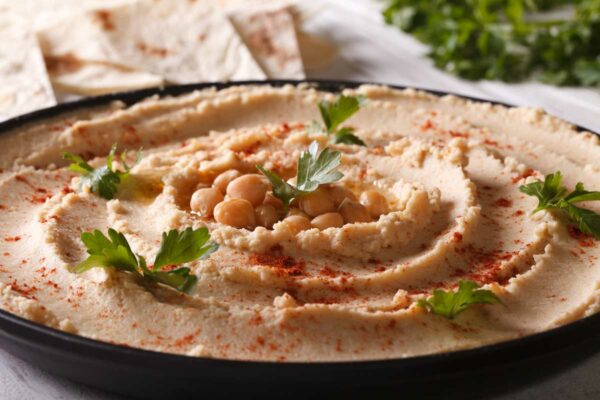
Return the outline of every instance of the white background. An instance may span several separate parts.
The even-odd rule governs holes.
[[[427,48],[409,36],[400,33],[396,28],[384,26],[379,12],[380,4],[370,0],[337,0],[317,1],[308,2],[315,12],[307,23],[308,30],[321,36],[329,38],[338,44],[340,52],[336,62],[326,71],[308,75],[312,78],[371,81],[433,89],[500,101],[512,104],[539,107],[576,124],[600,133],[600,91],[596,89],[558,88],[535,83],[511,85],[494,82],[466,82],[435,69],[425,56]],[[116,400],[122,397],[110,395],[58,378],[16,359],[0,349],[0,400],[46,400],[73,399]],[[502,400],[551,399],[600,399],[600,355],[533,386],[493,398]]]

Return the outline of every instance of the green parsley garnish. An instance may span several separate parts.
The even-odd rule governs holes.
[[[340,95],[336,101],[332,102],[325,100],[320,101],[318,106],[324,125],[324,127],[314,120],[312,124],[309,128],[310,131],[316,133],[324,133],[331,137],[331,142],[336,143],[353,144],[365,146],[364,142],[354,134],[354,129],[350,127],[343,127],[338,130],[339,126],[358,111],[365,101],[364,96],[350,96]]]
[[[562,186],[562,176],[560,172],[556,172],[545,176],[544,182],[540,181],[536,181],[529,184],[520,186],[518,190],[528,195],[537,197],[539,202],[533,213],[547,209],[556,209],[566,212],[570,219],[578,225],[579,230],[600,239],[600,215],[593,211],[575,206],[574,203],[589,201],[600,200],[600,192],[585,190],[583,183],[579,182],[576,185],[575,190],[569,193],[566,187]]]
[[[103,267],[128,272],[147,280],[163,284],[183,292],[189,292],[196,282],[198,277],[190,273],[190,268],[184,267],[167,270],[162,270],[166,265],[171,267],[207,257],[218,249],[218,245],[210,241],[210,235],[207,228],[200,228],[195,230],[188,228],[183,231],[172,230],[162,234],[162,241],[153,266],[148,267],[143,256],[134,254],[128,242],[123,234],[112,229],[108,229],[108,237],[98,230],[81,233],[81,239],[89,254],[88,258],[73,268],[74,273],[81,273],[95,267]]]
[[[501,304],[502,302],[491,290],[477,289],[479,287],[476,282],[463,280],[459,282],[459,287],[457,291],[446,291],[439,289],[435,289],[432,296],[425,300],[423,299],[419,300],[417,305],[435,314],[443,316],[449,319],[453,319],[459,314],[465,310],[471,305],[476,304]]]
[[[117,148],[116,144],[113,145],[107,159],[107,165],[96,169],[91,166],[80,156],[67,152],[63,153],[63,158],[72,162],[68,168],[72,171],[82,175],[82,184],[90,187],[91,191],[106,199],[113,199],[118,189],[118,185],[129,175],[130,171],[141,159],[141,150],[138,151],[135,163],[130,167],[125,161],[125,152],[121,156],[121,162],[126,170],[122,172],[113,169],[113,163]]]
[[[266,169],[260,165],[256,165],[256,168],[268,178],[272,185],[274,196],[280,199],[286,208],[295,199],[303,196],[316,190],[320,185],[336,182],[342,178],[343,174],[335,169],[340,165],[341,159],[341,152],[332,150],[327,147],[319,152],[319,144],[315,141],[310,144],[309,149],[302,152],[298,160],[297,174],[296,178],[297,182],[296,186],[289,184],[272,171]]]
[[[496,0],[492,1],[448,0],[385,0],[386,7],[383,12],[385,21],[411,34],[432,47],[429,55],[434,61],[435,66],[467,79],[497,79],[510,82],[532,78],[559,85],[579,85],[600,86],[600,2],[596,0]]]

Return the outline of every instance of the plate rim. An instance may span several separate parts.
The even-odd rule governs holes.
[[[53,342],[68,346],[75,345],[84,350],[105,352],[111,356],[153,359],[176,364],[233,367],[256,367],[301,368],[315,369],[346,368],[387,368],[404,367],[427,368],[432,366],[505,353],[510,354],[515,352],[524,355],[521,351],[533,350],[529,358],[546,354],[563,349],[575,344],[570,341],[572,333],[585,331],[584,340],[588,341],[594,337],[594,328],[600,328],[600,312],[551,329],[518,338],[471,348],[399,358],[335,361],[282,361],[230,359],[192,356],[131,347],[115,344],[70,333],[29,320],[4,310],[0,309],[0,322],[8,323],[15,329],[19,329]],[[212,88],[219,90],[235,86],[269,85],[276,86],[308,84],[318,90],[335,93],[347,88],[355,88],[364,84],[380,85],[400,90],[411,89],[439,96],[451,95],[471,101],[514,108],[519,106],[504,102],[486,99],[444,91],[427,89],[416,87],[363,81],[315,79],[293,80],[255,80],[216,82],[207,82],[140,89],[90,97],[34,111],[0,122],[0,135],[6,134],[22,126],[82,109],[108,105],[114,101],[122,101],[129,106],[154,95],[165,96],[175,96],[188,94],[196,90]],[[31,345],[58,352],[65,351],[64,348],[53,348],[46,344],[24,338],[10,333],[0,323],[0,335],[22,345]],[[539,346],[552,340],[565,342],[558,348],[541,350],[534,346]],[[577,131],[588,131],[600,137],[599,133],[568,121]]]

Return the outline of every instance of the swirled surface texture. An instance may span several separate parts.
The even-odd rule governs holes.
[[[598,242],[575,229],[562,214],[547,211],[531,214],[538,201],[520,192],[518,187],[560,169],[569,188],[582,180],[590,189],[599,188],[600,149],[597,137],[537,110],[478,103],[451,96],[439,97],[421,92],[366,85],[346,93],[365,95],[368,103],[347,122],[368,146],[328,145],[341,153],[342,184],[356,194],[375,189],[386,197],[390,211],[372,220],[323,229],[295,230],[280,222],[271,228],[239,229],[202,216],[190,209],[191,194],[227,169],[254,174],[258,163],[288,178],[295,175],[298,156],[314,140],[328,146],[327,137],[308,132],[310,122],[319,119],[317,102],[335,97],[307,86],[240,86],[221,90],[209,89],[174,98],[151,98],[129,107],[119,103],[26,126],[2,136],[0,195],[0,308],[37,322],[94,339],[153,350],[217,358],[293,361],[356,360],[405,357],[475,347],[525,336],[571,322],[597,312],[600,275]],[[163,231],[206,226],[221,248],[209,258],[189,264],[199,283],[189,295],[142,281],[127,273],[102,268],[75,275],[69,268],[87,257],[79,236],[83,231],[114,229],[124,233],[135,252],[151,260],[157,251]],[[80,178],[65,168],[64,150],[83,155],[95,166],[102,166],[113,142],[129,149],[144,148],[144,156],[112,201],[79,188]],[[454,289],[460,280],[474,281],[500,298],[504,305],[475,305],[453,321],[431,313],[415,304],[437,288]]]

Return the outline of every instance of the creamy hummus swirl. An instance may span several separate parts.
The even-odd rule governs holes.
[[[562,215],[546,211],[531,215],[538,201],[519,192],[519,186],[560,169],[569,188],[582,181],[591,189],[600,189],[600,150],[597,137],[537,110],[505,107],[473,102],[451,96],[440,97],[417,91],[365,85],[345,93],[365,95],[369,102],[347,122],[368,146],[328,145],[341,152],[342,183],[356,193],[374,188],[386,196],[391,211],[370,222],[350,223],[338,228],[295,230],[280,222],[272,228],[239,229],[203,218],[189,208],[193,190],[230,168],[254,174],[256,164],[294,174],[298,156],[314,139],[327,146],[326,137],[309,133],[306,126],[318,117],[317,101],[334,96],[306,86],[271,87],[258,85],[205,90],[178,97],[151,98],[129,107],[118,102],[106,107],[82,111],[16,129],[0,137],[3,152],[0,156],[0,308],[41,323],[98,340],[159,351],[218,358],[293,361],[358,360],[404,357],[469,348],[520,337],[580,319],[598,311],[599,251],[596,241],[576,231]],[[221,248],[209,258],[189,264],[199,283],[189,295],[141,281],[130,274],[97,268],[78,275],[68,269],[87,256],[78,235],[87,230],[112,228],[124,233],[135,252],[150,259],[156,252],[163,231],[206,226]],[[79,188],[79,178],[65,168],[61,155],[65,150],[86,156],[95,167],[103,164],[113,142],[130,149],[144,148],[144,157],[111,201]],[[415,305],[436,288],[455,288],[460,280],[472,280],[498,295],[505,305],[473,305],[452,322]]]

